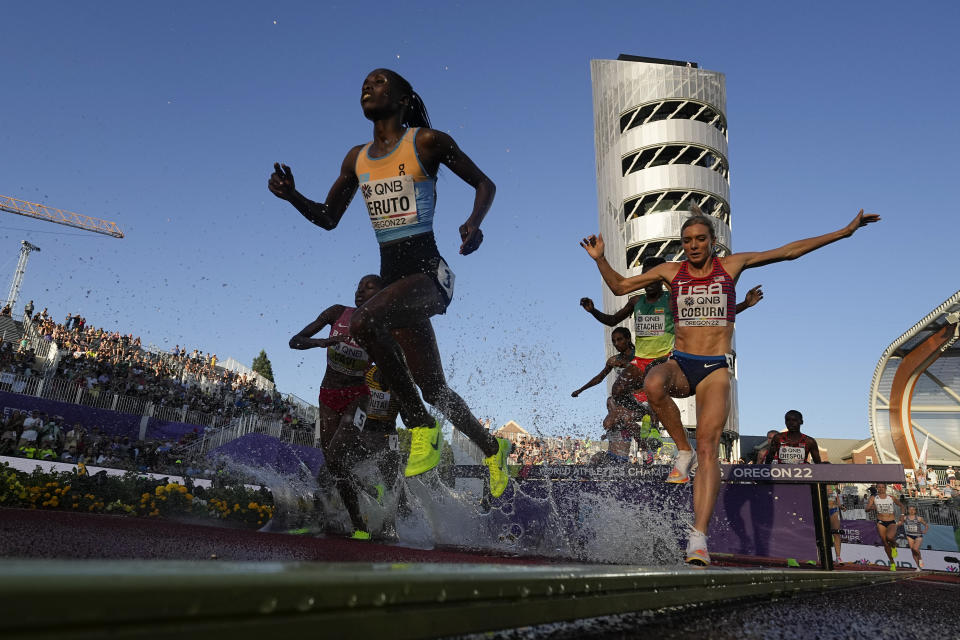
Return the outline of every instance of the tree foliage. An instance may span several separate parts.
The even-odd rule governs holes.
[[[271,382],[275,382],[271,363],[264,349],[262,349],[257,357],[253,360],[252,369]]]

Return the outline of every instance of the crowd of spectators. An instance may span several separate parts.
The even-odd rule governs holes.
[[[160,473],[202,475],[185,455],[189,444],[199,436],[197,432],[189,433],[178,441],[166,440],[133,441],[127,436],[108,435],[99,428],[85,429],[79,424],[69,425],[62,416],[50,415],[36,410],[28,412],[14,409],[0,417],[0,455],[58,462]]]
[[[168,353],[155,353],[143,349],[140,337],[88,325],[85,318],[70,313],[63,324],[55,322],[46,308],[32,317],[32,330],[40,340],[56,344],[59,354],[54,376],[66,380],[77,388],[83,386],[92,397],[107,393],[148,400],[156,406],[165,406],[229,418],[251,413],[270,418],[284,418],[287,422],[296,420],[294,406],[274,390],[259,388],[254,377],[217,367],[217,355],[205,355],[195,348],[191,353],[178,345]],[[25,376],[32,374],[31,354],[25,337],[4,370]]]
[[[29,347],[28,341],[25,338],[20,340],[16,347],[13,343],[3,342],[0,346],[0,375],[6,374],[17,376],[31,375],[36,360],[34,350]]]
[[[569,436],[550,438],[544,438],[526,434],[507,434],[506,437],[511,441],[513,448],[509,457],[509,463],[519,465],[560,465],[573,464],[582,465],[606,463],[606,444],[599,440],[579,439]],[[632,464],[667,464],[672,461],[671,452],[665,449],[657,452],[637,451],[631,454],[628,461]]]
[[[519,434],[510,438],[514,447],[509,457],[509,464],[525,465],[588,464],[592,454],[588,451],[589,447],[586,441],[576,440],[569,437],[546,439],[524,434]]]

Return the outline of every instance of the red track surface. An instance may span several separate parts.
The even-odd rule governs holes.
[[[196,560],[361,562],[434,562],[517,564],[544,564],[544,559],[496,556],[448,550],[424,550],[337,538],[318,538],[257,532],[246,530],[186,524],[167,520],[35,510],[0,509],[0,557],[17,558]]]

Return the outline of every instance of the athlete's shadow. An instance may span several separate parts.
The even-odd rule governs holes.
[[[773,522],[774,497],[772,485],[754,484],[725,483],[722,488],[721,501],[729,528],[729,550],[734,553],[764,557],[769,557]]]

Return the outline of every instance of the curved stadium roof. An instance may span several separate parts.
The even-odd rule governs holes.
[[[869,413],[871,434],[881,463],[903,464],[905,468],[915,468],[920,449],[929,434],[927,462],[931,465],[960,465],[960,344],[957,340],[960,315],[960,291],[958,291],[893,342],[884,352],[875,370],[871,386]]]

